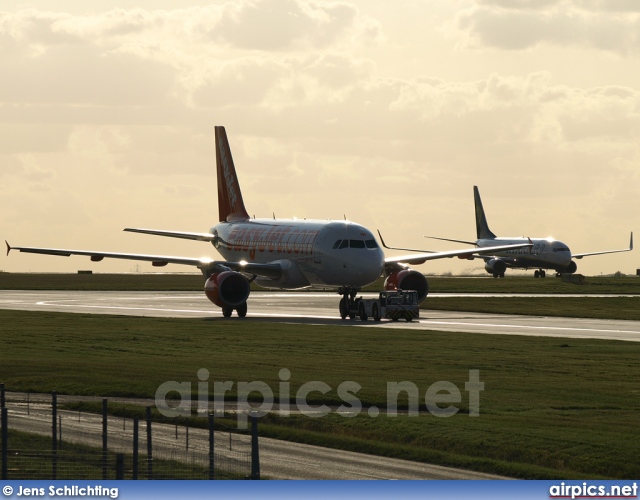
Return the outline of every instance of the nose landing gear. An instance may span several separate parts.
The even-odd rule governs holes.
[[[346,287],[338,289],[338,293],[343,296],[339,303],[339,310],[341,319],[345,320],[348,315],[350,319],[354,319],[355,315],[353,312],[354,308],[355,298],[360,289]]]

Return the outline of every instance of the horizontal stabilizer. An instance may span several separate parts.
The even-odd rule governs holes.
[[[160,230],[142,229],[138,228],[126,228],[122,231],[130,232],[170,237],[185,239],[212,242],[215,238],[215,236],[209,233],[185,232],[172,231]]]

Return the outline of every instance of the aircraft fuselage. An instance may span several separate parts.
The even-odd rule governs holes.
[[[226,260],[262,263],[281,263],[285,272],[280,280],[259,278],[255,281],[262,286],[293,289],[308,287],[348,287],[359,288],[370,284],[383,274],[384,255],[371,232],[364,226],[347,221],[251,219],[237,222],[222,222],[211,228],[210,232],[216,237],[212,243]]]
[[[510,250],[494,253],[495,257],[499,257],[506,263],[507,267],[549,269],[559,270],[567,267],[571,264],[572,255],[568,246],[562,242],[551,239],[505,238],[497,238],[495,239],[481,239],[477,240],[476,245],[481,248],[486,246],[517,244],[529,242],[533,243],[533,247]]]

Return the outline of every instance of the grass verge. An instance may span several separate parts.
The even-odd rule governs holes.
[[[583,318],[626,320],[640,320],[640,296],[634,297],[470,297],[428,297],[421,305],[421,310],[440,310],[474,312],[497,314],[520,314],[538,316],[549,316]]]
[[[9,479],[49,480],[53,477],[52,464],[51,437],[43,436],[9,429],[8,440],[10,451],[7,464]],[[56,476],[57,480],[81,479],[94,480],[103,478],[103,462],[102,449],[63,441],[58,446],[56,466],[57,471]],[[163,460],[154,456],[153,465],[153,479],[208,479],[208,467],[193,464],[188,464],[175,460]],[[107,473],[109,479],[116,479],[116,452],[107,452]],[[133,479],[133,454],[124,454],[124,479]],[[147,479],[146,454],[141,453],[138,458],[139,479]],[[239,479],[223,471],[216,471],[216,477],[220,479]]]
[[[43,273],[0,273],[0,290],[91,290],[106,291],[110,290],[129,291],[202,291],[205,282],[200,274],[85,274]],[[530,276],[509,276],[504,279],[494,279],[488,276],[476,277],[449,277],[427,276],[431,292],[438,293],[523,293],[566,294],[576,293],[583,294],[640,294],[640,278],[628,276],[618,277],[587,277],[585,285],[562,283],[558,278],[535,279]],[[364,290],[369,291],[382,290],[384,280],[380,279]],[[261,290],[261,287],[253,286],[253,290]]]
[[[277,428],[273,433],[302,434],[317,444],[369,447],[368,451],[450,465],[468,459],[468,467],[504,475],[506,463],[521,477],[592,477],[631,478],[640,475],[637,441],[637,425],[640,408],[640,345],[628,342],[466,334],[437,332],[263,323],[251,320],[139,318],[74,314],[0,311],[0,380],[11,390],[109,396],[154,397],[159,385],[167,381],[190,382],[194,399],[198,386],[197,370],[204,367],[209,371],[208,390],[212,398],[216,380],[233,382],[228,399],[246,398],[239,388],[240,382],[263,381],[277,397],[291,397],[305,382],[322,381],[331,388],[327,393],[311,392],[308,401],[314,404],[339,405],[345,403],[337,388],[345,381],[354,381],[362,387],[356,394],[365,409],[374,405],[382,410],[379,418],[330,416],[318,419],[296,417],[264,422]],[[461,391],[458,414],[444,419],[428,414],[418,417],[386,418],[387,382],[411,381],[418,389],[423,410],[426,390],[436,381],[449,381]],[[478,370],[485,389],[480,394],[480,417],[469,417],[469,393],[464,389],[471,370]],[[278,373],[284,367],[291,371],[289,395]],[[398,405],[406,408],[411,400],[402,393]],[[254,391],[248,399],[261,400],[260,394]]]

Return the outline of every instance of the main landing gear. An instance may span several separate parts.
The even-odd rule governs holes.
[[[536,270],[534,273],[534,278],[544,278],[546,277],[546,273],[545,270],[539,269],[541,270]]]
[[[340,301],[339,305],[340,317],[344,320],[348,315],[350,319],[354,319],[355,315],[352,311],[354,310],[354,306],[355,298],[359,290],[359,289],[345,287],[338,290],[338,293],[344,297]]]
[[[246,317],[248,307],[246,301],[241,304],[235,308],[235,309],[237,313],[238,317],[242,318]],[[226,319],[227,318],[231,317],[232,314],[234,309],[233,307],[223,307],[222,310],[223,315]]]

